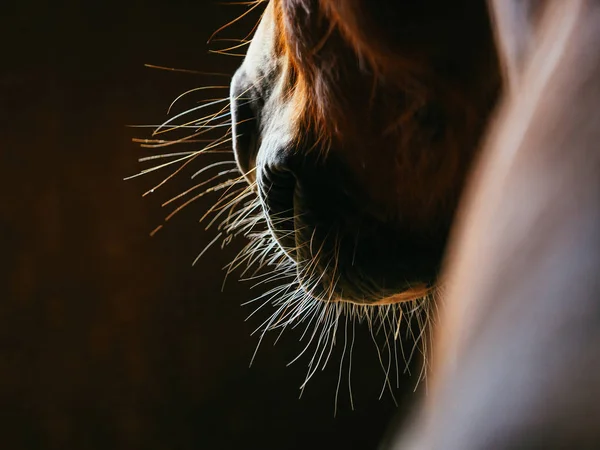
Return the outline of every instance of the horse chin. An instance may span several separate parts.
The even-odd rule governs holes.
[[[399,293],[386,296],[380,299],[370,301],[369,299],[362,302],[352,299],[338,298],[333,301],[338,302],[347,303],[362,306],[372,307],[381,306],[385,306],[397,304],[406,303],[417,301],[427,297],[434,291],[434,287],[429,287],[424,284],[418,284],[413,288]]]
[[[429,287],[424,284],[419,284],[408,290],[392,295],[383,298],[370,303],[369,304],[373,306],[378,306],[395,304],[415,301],[427,297],[434,289],[433,287]]]
[[[384,306],[417,301],[425,298],[431,295],[436,291],[437,285],[420,282],[415,282],[411,287],[394,292],[390,290],[379,293],[370,292],[363,295],[345,295],[343,288],[330,292],[323,288],[317,289],[313,286],[308,286],[300,280],[300,288],[308,298],[327,303],[343,303],[357,305],[367,307],[373,307]]]

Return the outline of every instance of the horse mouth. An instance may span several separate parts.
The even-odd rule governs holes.
[[[301,202],[294,200],[292,205],[272,211],[263,211],[269,224],[271,238],[276,241],[280,249],[294,267],[299,285],[307,296],[326,302],[344,302],[362,305],[386,305],[416,300],[425,297],[434,289],[445,242],[405,231],[382,222],[377,218],[344,209],[338,210],[331,205],[326,212],[320,207],[307,207],[305,202],[299,209]]]

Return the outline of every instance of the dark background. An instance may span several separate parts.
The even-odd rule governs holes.
[[[287,333],[274,348],[271,335],[262,347],[252,368],[248,366],[258,338],[249,336],[269,312],[243,321],[253,309],[239,305],[256,295],[246,283],[237,283],[235,275],[221,293],[222,268],[244,242],[235,242],[230,250],[211,249],[194,268],[190,263],[213,237],[197,220],[215,199],[196,201],[152,238],[148,235],[169,213],[159,205],[171,196],[191,186],[189,177],[178,177],[156,194],[144,198],[140,195],[170,172],[122,181],[142,168],[136,159],[151,154],[130,141],[147,131],[130,128],[126,124],[156,124],[166,119],[166,107],[180,92],[209,83],[227,84],[228,79],[144,68],[145,63],[204,71],[231,73],[242,60],[208,53],[207,39],[215,29],[246,10],[245,6],[222,5],[214,1],[45,2],[35,0],[10,3],[0,7],[0,442],[2,449],[237,449],[375,448],[396,410],[389,394],[378,400],[384,377],[366,326],[358,327],[352,372],[356,411],[351,411],[344,377],[336,419],[333,413],[340,354],[339,345],[327,369],[314,376],[300,401],[298,387],[303,381],[308,358],[285,367],[303,347],[296,332]],[[243,37],[259,17],[255,14],[223,33],[223,37]],[[410,398],[417,377],[404,376],[396,396]]]

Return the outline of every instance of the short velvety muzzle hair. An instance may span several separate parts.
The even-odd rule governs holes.
[[[308,294],[322,300],[373,304],[408,300],[420,296],[434,285],[464,179],[498,91],[498,68],[485,2],[470,0],[456,1],[272,0],[268,6],[244,62],[234,77],[231,90],[235,154],[240,168],[254,185],[274,240],[293,263],[300,283]]]

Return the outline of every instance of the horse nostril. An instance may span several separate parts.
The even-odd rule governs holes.
[[[256,176],[250,174],[255,168],[259,134],[258,129],[258,115],[255,109],[258,108],[258,102],[249,88],[245,87],[244,78],[243,74],[236,73],[231,83],[230,96],[230,103],[232,122],[233,150],[237,164],[241,172],[252,182]]]

